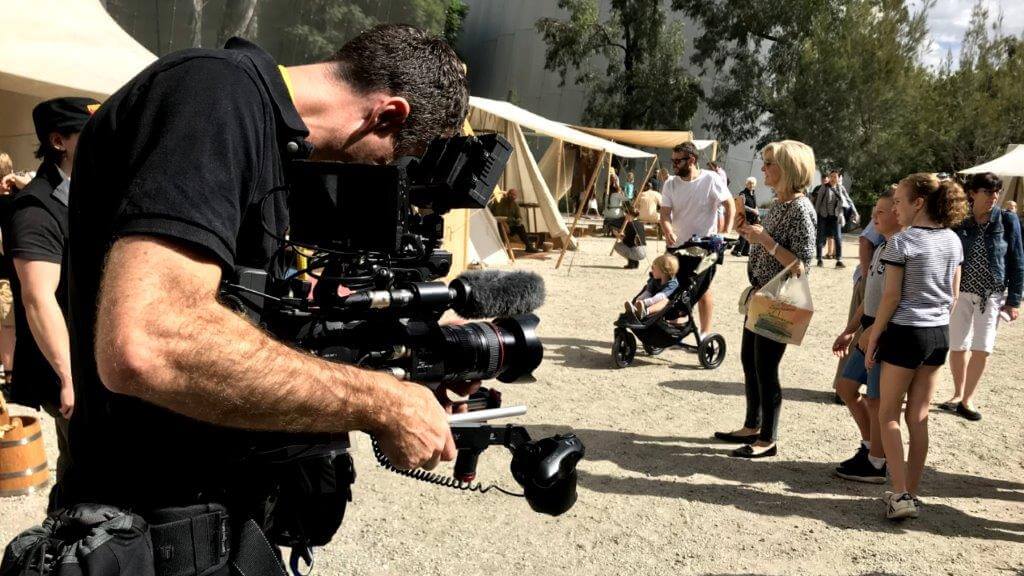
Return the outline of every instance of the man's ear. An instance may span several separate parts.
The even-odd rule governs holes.
[[[49,134],[49,142],[51,146],[55,149],[60,151],[64,151],[66,147],[64,137],[60,133],[55,131]]]
[[[385,99],[378,104],[374,110],[375,120],[373,132],[383,132],[387,134],[395,134],[405,125],[411,110],[409,103],[405,98],[392,96]]]

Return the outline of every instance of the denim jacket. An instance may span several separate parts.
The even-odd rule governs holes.
[[[989,266],[993,273],[997,282],[1003,283],[1008,289],[1006,304],[1012,307],[1019,307],[1024,287],[1024,250],[1020,222],[1015,214],[994,207],[990,217],[991,224],[988,228],[984,239],[989,260]],[[973,243],[979,239],[980,228],[975,221],[973,215],[969,215],[962,223],[954,228],[962,242],[965,257],[969,256]]]

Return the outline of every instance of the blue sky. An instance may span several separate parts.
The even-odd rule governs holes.
[[[948,49],[953,51],[954,62],[958,60],[961,40],[968,25],[972,8],[975,4],[974,0],[938,0],[929,13],[929,26],[932,43],[929,50],[924,52],[924,60],[928,64],[937,66],[943,61]],[[1001,12],[1003,16],[1003,29],[1005,34],[1020,35],[1024,29],[1024,0],[985,0],[991,14],[995,15]],[[910,5],[919,5],[921,0],[911,0]]]

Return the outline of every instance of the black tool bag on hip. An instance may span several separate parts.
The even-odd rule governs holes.
[[[157,510],[147,515],[147,519],[116,507],[93,504],[79,504],[54,513],[40,526],[29,529],[18,536],[7,546],[0,569],[1,576],[286,576],[281,560],[254,520],[234,525],[224,507],[219,504],[205,504]]]
[[[147,522],[139,516],[115,507],[95,504],[80,504],[59,511],[47,517],[43,524],[26,530],[13,539],[6,548],[0,567],[0,576],[116,576],[120,575],[155,576],[153,550]]]

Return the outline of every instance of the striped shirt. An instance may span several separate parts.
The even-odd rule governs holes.
[[[955,233],[946,228],[927,228],[914,226],[894,236],[886,245],[881,257],[883,264],[904,267],[904,276],[900,303],[890,322],[903,326],[928,327],[948,325],[953,299],[953,281],[956,270],[963,260],[962,244]]]

